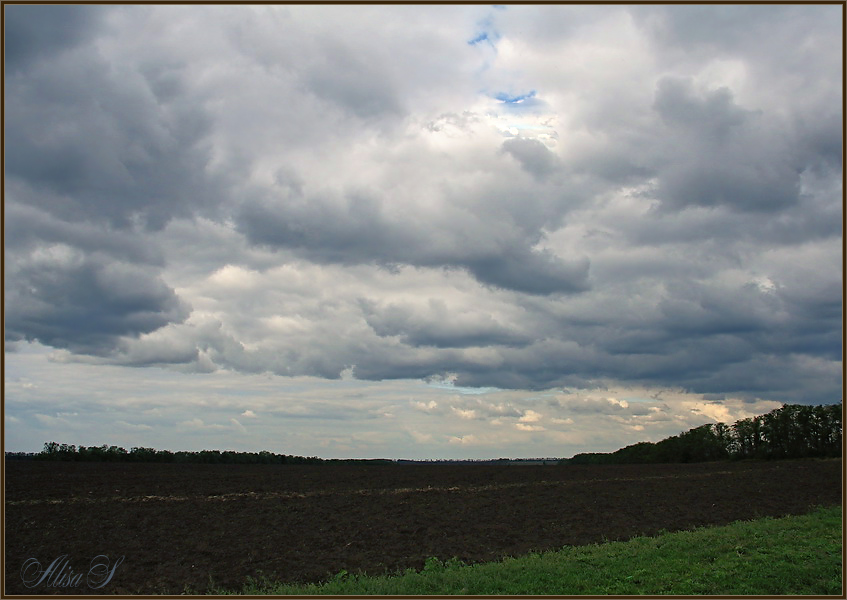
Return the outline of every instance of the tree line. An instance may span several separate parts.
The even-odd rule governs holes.
[[[643,442],[628,446],[611,453],[582,453],[560,462],[564,464],[686,463],[738,459],[766,459],[820,457],[837,457],[842,455],[842,404],[812,406],[791,404],[787,404],[764,415],[739,420],[731,425],[720,423],[702,425],[655,443]]]
[[[736,421],[732,426],[722,423],[706,424],[657,442],[640,442],[609,453],[583,453],[561,460],[558,464],[686,463],[738,459],[765,459],[819,457],[837,457],[842,455],[842,404],[814,406],[787,404],[766,414]],[[396,464],[415,461],[396,461],[389,459],[326,459],[273,453],[268,451],[244,452],[211,450],[175,452],[135,446],[129,450],[113,445],[79,446],[51,441],[46,443],[40,453],[6,453],[6,459],[94,462],[132,462],[234,464],[312,464],[349,463]]]
[[[79,446],[51,441],[45,443],[42,452],[22,457],[20,452],[11,457],[7,452],[7,458],[46,460],[88,462],[139,462],[162,463],[238,464],[309,464],[332,463],[365,462],[371,463],[378,462],[390,463],[390,460],[350,459],[326,459],[273,453],[268,451],[252,452],[221,451],[217,450],[181,451],[158,450],[144,447],[133,447],[128,451],[122,447],[112,445],[90,446]]]

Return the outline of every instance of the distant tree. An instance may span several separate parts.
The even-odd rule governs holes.
[[[45,459],[55,459],[58,454],[60,445],[56,441],[44,442],[43,449],[38,458]]]
[[[559,464],[593,464],[663,462],[667,463],[712,461],[729,459],[772,458],[796,458],[820,456],[842,456],[842,405],[838,404],[813,406],[787,404],[766,414],[736,421],[733,425],[718,423],[702,425],[655,443],[643,442],[627,446],[611,453],[585,453],[563,460]]]

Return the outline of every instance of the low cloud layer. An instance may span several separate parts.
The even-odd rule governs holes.
[[[373,381],[450,379],[456,386],[507,390],[600,389],[617,386],[680,390],[749,402],[837,402],[841,397],[842,94],[840,8],[833,6],[395,6],[18,6],[6,6],[6,348],[53,348],[65,363],[171,369],[186,376],[228,372]],[[459,405],[443,417],[471,421],[489,409]],[[545,426],[515,407],[507,410],[528,433]],[[222,424],[236,430],[250,425],[244,408]],[[485,437],[476,431],[454,436],[461,447]]]

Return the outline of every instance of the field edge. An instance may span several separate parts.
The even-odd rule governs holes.
[[[655,594],[688,595],[818,595],[843,597],[842,574],[842,506],[818,507],[807,514],[739,521],[727,525],[703,527],[617,542],[566,547],[557,550],[506,558],[500,561],[466,565],[454,559],[443,560],[432,556],[421,571],[409,570],[394,575],[366,576],[342,571],[329,580],[316,584],[283,584],[265,579],[249,578],[241,591],[210,588],[206,593],[212,595],[550,595],[633,595]]]

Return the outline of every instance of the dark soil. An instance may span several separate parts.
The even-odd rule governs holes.
[[[248,576],[264,576],[288,582],[320,582],[342,570],[375,574],[422,567],[427,557],[458,558],[466,562],[490,561],[526,553],[658,533],[759,517],[806,513],[811,507],[841,504],[841,460],[786,461],[656,465],[541,466],[423,465],[189,465],[7,461],[5,473],[5,594],[174,594],[206,591],[211,580],[215,586],[239,589]],[[83,575],[77,587],[25,586],[20,572],[27,559],[36,558],[44,569],[60,555],[67,555],[67,568]],[[107,586],[90,589],[85,580],[93,557],[104,554],[111,563],[124,556]]]

